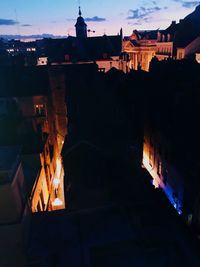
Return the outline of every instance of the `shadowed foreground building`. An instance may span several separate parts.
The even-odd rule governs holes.
[[[27,225],[27,214],[25,214],[29,212],[27,205],[27,197],[26,182],[24,178],[24,174],[22,168],[22,164],[20,160],[21,147],[17,146],[0,146],[0,194],[1,198],[0,207],[0,266],[15,266],[16,262],[18,262],[18,266],[26,266],[26,261],[24,253],[24,239],[25,229]]]
[[[189,67],[192,72],[184,72],[183,61],[176,62],[178,71],[173,69],[170,61],[154,63],[150,73],[142,71],[132,71],[127,74],[112,68],[108,73],[99,72],[96,64],[76,64],[52,66],[39,66],[35,68],[23,68],[14,72],[6,70],[0,72],[1,98],[3,104],[0,109],[2,128],[0,134],[0,143],[12,146],[21,145],[20,158],[25,182],[32,181],[32,187],[28,182],[30,191],[27,195],[29,200],[36,198],[30,218],[29,230],[23,242],[28,262],[30,267],[57,266],[134,266],[170,266],[199,267],[198,243],[161,190],[152,188],[150,175],[139,167],[143,137],[143,127],[145,118],[149,122],[144,139],[147,144],[155,143],[155,163],[151,162],[157,167],[160,152],[159,141],[164,139],[168,125],[176,125],[175,141],[179,140],[184,125],[185,117],[189,126],[183,136],[185,138],[194,125],[196,118],[190,122],[189,118],[198,108],[199,81],[195,66],[190,62]],[[52,207],[49,195],[54,197],[54,204],[60,204],[57,198],[62,187],[57,188],[58,182],[55,178],[62,174],[61,157],[64,165],[64,187],[66,199],[62,199],[68,209],[50,211]],[[170,78],[166,80],[166,68],[170,77],[177,76],[175,85]],[[154,133],[154,138],[147,134],[149,130]],[[194,135],[197,141],[198,132],[193,131]],[[158,131],[162,133],[163,138],[159,139]],[[161,146],[161,155],[165,156],[163,150]],[[7,72],[11,75],[1,75]],[[168,133],[174,133],[172,128]],[[182,158],[177,157],[182,163]],[[190,109],[185,108],[189,104]],[[175,139],[169,139],[172,143]],[[187,150],[189,146],[183,146]],[[160,175],[160,181],[164,178]]]
[[[198,165],[199,159],[199,129],[197,125],[199,110],[199,101],[200,97],[199,90],[199,65],[191,61],[182,61],[177,62],[171,61],[167,61],[164,63],[158,61],[152,69],[152,75],[159,75],[160,78],[149,96],[149,103],[147,107],[144,136],[143,165],[152,176],[154,186],[163,188],[167,195],[170,201],[178,212],[183,216],[188,223],[193,225],[199,234],[200,218],[200,200],[199,189],[200,185],[199,180],[199,169]],[[159,85],[165,78],[165,70],[168,70],[169,78],[162,86],[162,91]],[[176,80],[172,80],[174,72],[176,75]]]

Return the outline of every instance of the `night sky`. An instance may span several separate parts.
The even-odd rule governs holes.
[[[125,35],[130,35],[133,29],[162,29],[168,27],[172,20],[178,20],[185,17],[188,14],[192,12],[199,3],[199,1],[169,0],[157,0],[153,1],[141,0],[81,0],[82,15],[86,20],[89,29],[96,31],[90,35],[117,34],[122,26]],[[75,35],[74,26],[78,13],[78,9],[79,1],[75,0],[0,0],[0,35],[11,34],[15,34],[26,35],[47,33],[57,35]]]

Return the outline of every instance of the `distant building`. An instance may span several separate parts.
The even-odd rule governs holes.
[[[173,21],[171,25],[165,30],[151,31],[140,31],[134,30],[130,37],[125,37],[123,43],[123,51],[129,54],[130,62],[130,68],[137,70],[140,68],[145,71],[149,71],[150,63],[153,57],[157,57],[159,61],[160,60],[164,60],[169,58],[173,58],[174,48],[174,43],[173,43],[176,27],[176,23]]]
[[[143,70],[148,71],[149,69],[149,65],[151,60],[156,54],[156,39],[146,39],[146,37],[142,36],[139,32],[135,30],[130,37],[128,37],[124,38],[123,45],[123,51],[127,53],[129,56],[129,68],[132,69],[137,70],[141,68]]]
[[[177,54],[176,59],[179,60],[187,58],[191,56],[194,56],[195,58],[195,54],[200,48],[200,36],[199,36],[187,45],[185,47],[181,47],[177,48]],[[197,61],[198,63],[198,58]]]
[[[87,38],[87,25],[84,20],[82,16],[81,17],[82,13],[80,7],[79,8],[79,18],[78,16],[77,21],[75,25],[76,31],[76,37],[79,39],[83,38]]]
[[[44,40],[45,48],[45,54],[48,59],[49,64],[55,65],[64,64],[84,64],[94,62],[98,65],[100,71],[107,71],[114,67],[125,72],[129,71],[128,70],[128,64],[127,66],[128,58],[126,53],[122,53],[122,29],[120,30],[120,34],[111,36],[106,35],[94,37],[87,37],[87,26],[82,15],[81,11],[79,6],[79,16],[75,25],[76,31],[76,37],[69,36],[68,38],[64,39],[48,39]],[[38,58],[38,65],[42,65],[42,60]],[[43,60],[45,65],[46,60]]]
[[[197,6],[194,12],[190,14],[178,23],[176,21],[172,21],[171,25],[165,30],[149,31],[140,31],[134,30],[130,37],[125,37],[123,43],[123,51],[129,54],[130,62],[130,67],[136,70],[140,68],[145,71],[149,71],[150,63],[153,57],[157,57],[158,60],[165,60],[171,58],[178,60],[186,58],[193,56],[195,57],[195,53],[200,50],[200,29],[199,24],[200,10],[200,6]]]

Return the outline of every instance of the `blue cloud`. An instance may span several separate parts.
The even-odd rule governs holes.
[[[18,24],[18,22],[14,20],[10,19],[0,19],[0,25],[11,26],[9,25],[14,25]]]
[[[7,39],[5,40],[20,39],[39,39],[48,38],[52,39],[57,38],[55,39],[62,38],[67,38],[67,36],[57,35],[49,34],[46,33],[39,35],[40,34],[36,35],[0,35],[0,38]]]
[[[190,8],[198,6],[200,3],[200,1],[190,1],[178,0],[174,0],[172,1],[181,3],[182,6],[186,8]]]
[[[29,27],[33,25],[29,24],[22,24],[21,26],[25,27]]]
[[[131,14],[126,18],[130,20],[131,19],[143,19],[148,17],[149,15],[159,11],[163,9],[160,7],[156,6],[154,7],[148,7],[150,8],[140,7],[138,8],[133,10],[129,10],[129,14]]]
[[[91,18],[85,18],[85,21],[90,22],[102,22],[107,20],[105,18],[101,18],[97,16],[95,16]]]

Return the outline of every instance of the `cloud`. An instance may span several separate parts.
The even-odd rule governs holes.
[[[20,26],[27,27],[31,27],[33,25],[29,24],[23,24]]]
[[[150,8],[140,7],[139,8],[132,10],[134,9],[129,10],[129,14],[130,14],[127,18],[128,20],[132,20],[148,18],[149,16],[150,15],[159,11],[163,9],[162,8],[157,6],[153,7],[148,7]]]
[[[67,38],[67,36],[57,35],[50,34],[46,33],[39,35],[0,35],[0,38],[7,39],[7,40],[18,39],[16,40],[21,39],[37,39],[50,38],[52,39],[57,38],[55,39],[62,38]]]
[[[90,22],[102,22],[107,20],[105,18],[101,18],[97,16],[95,16],[91,18],[85,18],[85,21]]]
[[[190,8],[198,6],[200,3],[200,1],[191,1],[177,0],[172,0],[175,2],[179,2],[182,6],[186,8]]]
[[[18,22],[14,20],[10,19],[0,19],[0,27],[1,25],[8,26],[19,24],[18,23]]]
[[[150,22],[155,21],[156,16],[154,15],[156,14],[169,8],[167,7],[169,6],[162,6],[158,5],[158,2],[160,1],[150,1],[147,3],[148,2],[143,2],[143,5],[142,5],[135,9],[131,9],[128,11],[128,15],[127,20],[128,20],[128,24],[133,25],[141,25],[144,23],[152,23]]]

